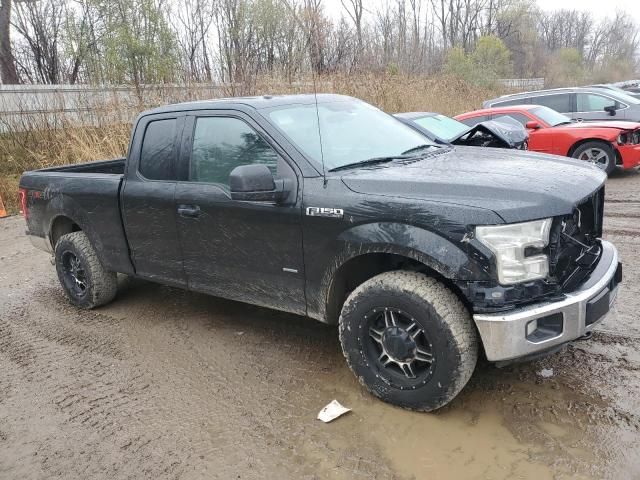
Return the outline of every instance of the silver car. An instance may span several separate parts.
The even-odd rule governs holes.
[[[528,104],[543,105],[566,115],[575,120],[615,120],[640,121],[640,100],[622,91],[597,87],[575,87],[544,90],[507,95],[483,102],[483,108],[498,107]]]

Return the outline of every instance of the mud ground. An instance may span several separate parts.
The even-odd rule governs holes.
[[[411,479],[434,478],[497,479],[640,478],[640,258],[640,172],[628,172],[608,180],[604,236],[616,242],[624,262],[624,279],[615,309],[590,341],[578,341],[546,360],[498,369],[486,363],[479,364],[469,385],[451,405],[434,414],[412,413],[384,404],[365,392],[347,369],[340,350],[336,329],[301,318],[122,277],[116,302],[92,312],[79,311],[66,303],[47,254],[34,249],[23,236],[24,221],[17,217],[0,220],[0,479],[90,478],[95,479],[279,479]],[[334,397],[354,410],[330,425],[315,420],[317,412]],[[543,368],[554,370],[550,378],[539,375]]]

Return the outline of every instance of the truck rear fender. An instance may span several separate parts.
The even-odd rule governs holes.
[[[94,232],[86,213],[76,200],[65,194],[60,193],[51,197],[47,206],[47,210],[48,226],[45,227],[45,231],[50,242],[53,250],[59,238],[65,234],[80,230],[84,232],[100,257],[103,249],[102,243],[100,237]]]
[[[135,273],[129,259],[128,248],[123,231],[115,228],[107,228],[97,231],[96,226],[112,225],[115,221],[119,226],[121,221],[119,208],[92,214],[81,206],[79,202],[69,195],[63,193],[49,194],[45,189],[44,193],[49,199],[44,220],[45,235],[53,250],[58,239],[64,234],[80,230],[86,234],[104,267],[110,270],[128,274]],[[110,218],[103,218],[104,222],[102,225],[99,220],[103,215]]]

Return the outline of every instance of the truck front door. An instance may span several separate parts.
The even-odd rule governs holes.
[[[301,210],[300,197],[297,193],[298,180],[295,171],[266,139],[265,133],[247,116],[239,112],[215,112],[207,115],[187,117],[183,139],[183,154],[180,160],[180,181],[176,188],[176,209],[185,269],[190,289],[231,299],[301,314],[307,313],[304,292],[304,266],[302,252]],[[292,192],[285,203],[240,201],[231,199],[228,182],[230,173],[235,167],[249,164],[265,164],[277,178],[286,178]]]

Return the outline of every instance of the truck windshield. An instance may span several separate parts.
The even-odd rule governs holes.
[[[427,138],[389,115],[370,105],[356,100],[323,103],[315,104],[304,105],[298,104],[279,107],[269,111],[268,115],[273,124],[295,144],[306,156],[320,164],[324,159],[324,168],[328,170],[384,157],[397,157],[415,150],[415,156],[424,153],[422,146],[439,147]]]

